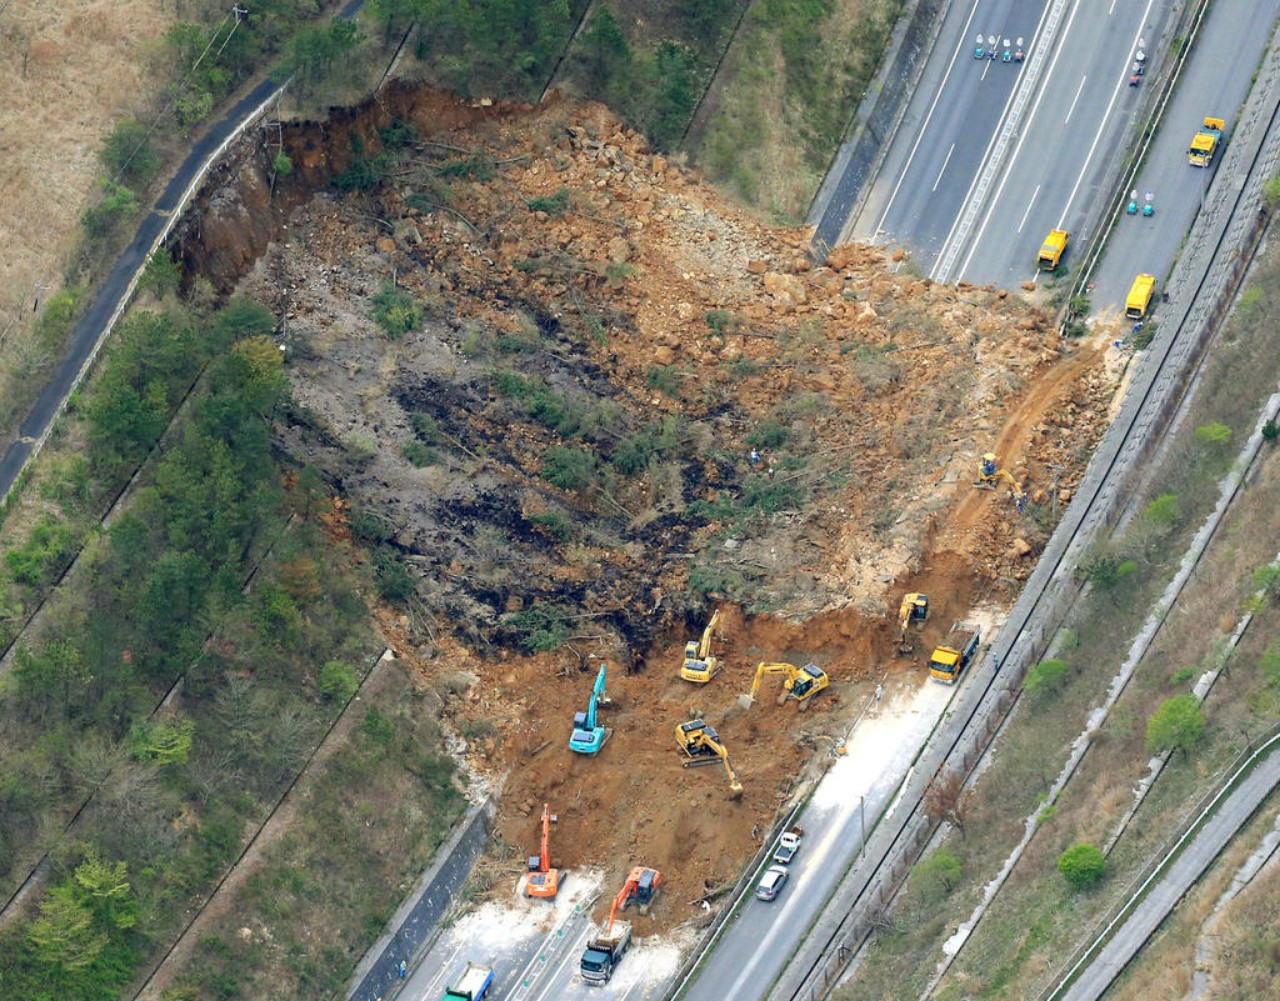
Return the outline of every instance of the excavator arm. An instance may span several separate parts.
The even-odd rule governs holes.
[[[797,668],[793,665],[788,663],[762,663],[758,666],[750,694],[750,700],[754,702],[758,693],[762,680],[766,675],[781,674],[785,676],[784,686],[786,690],[790,690],[791,685],[799,673]]]

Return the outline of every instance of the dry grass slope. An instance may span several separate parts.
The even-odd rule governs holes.
[[[96,156],[102,140],[119,118],[137,111],[138,96],[151,88],[146,48],[168,28],[175,14],[173,6],[132,0],[65,0],[57,4],[32,0],[12,0],[0,17],[0,95],[0,146],[5,152],[0,173],[0,335],[7,341],[29,320],[39,283],[42,301],[62,284],[68,254],[78,237],[78,219],[94,194],[94,182],[101,169]],[[0,375],[11,351],[0,352]]]

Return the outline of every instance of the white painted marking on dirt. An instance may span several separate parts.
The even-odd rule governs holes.
[[[1025,225],[1029,215],[1042,186],[1038,184],[1035,189],[1021,219],[1017,228],[1017,232],[1021,233]]]
[[[1087,75],[1083,75],[1074,98],[1063,121],[1064,126],[1069,122],[1081,96],[1085,84],[1087,80]]]
[[[931,190],[935,193],[956,146],[954,142],[949,149],[942,166],[939,171]]]

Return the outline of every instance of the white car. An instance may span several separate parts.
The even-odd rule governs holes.
[[[755,892],[757,898],[764,901],[773,901],[786,883],[789,873],[787,868],[781,865],[772,865],[765,872]]]

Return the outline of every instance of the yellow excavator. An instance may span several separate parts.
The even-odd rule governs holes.
[[[735,799],[742,795],[743,789],[736,772],[731,764],[727,750],[721,742],[716,731],[702,720],[698,719],[676,725],[675,729],[676,743],[681,753],[688,759],[683,764],[683,768],[689,768],[715,764],[717,759],[723,763],[730,785],[731,796]]]
[[[825,672],[811,663],[799,668],[789,663],[762,663],[758,666],[749,697],[749,702],[754,702],[764,675],[780,674],[784,676],[783,687],[776,702],[781,706],[789,697],[798,700],[801,710],[806,709],[812,697],[828,687],[829,679]]]
[[[994,490],[999,480],[1003,479],[1009,482],[1018,511],[1022,512],[1027,496],[1013,475],[1007,470],[1000,467],[998,457],[993,453],[987,453],[983,455],[979,471],[979,478],[972,483],[977,488]]]
[[[916,623],[923,624],[928,618],[928,597],[921,593],[908,593],[903,597],[899,611],[898,652],[903,655],[914,654],[914,639],[911,627]]]
[[[710,654],[711,638],[720,618],[720,613],[718,609],[710,619],[699,641],[690,640],[686,645],[683,664],[679,672],[682,679],[699,684],[708,683],[720,670],[716,658]]]

